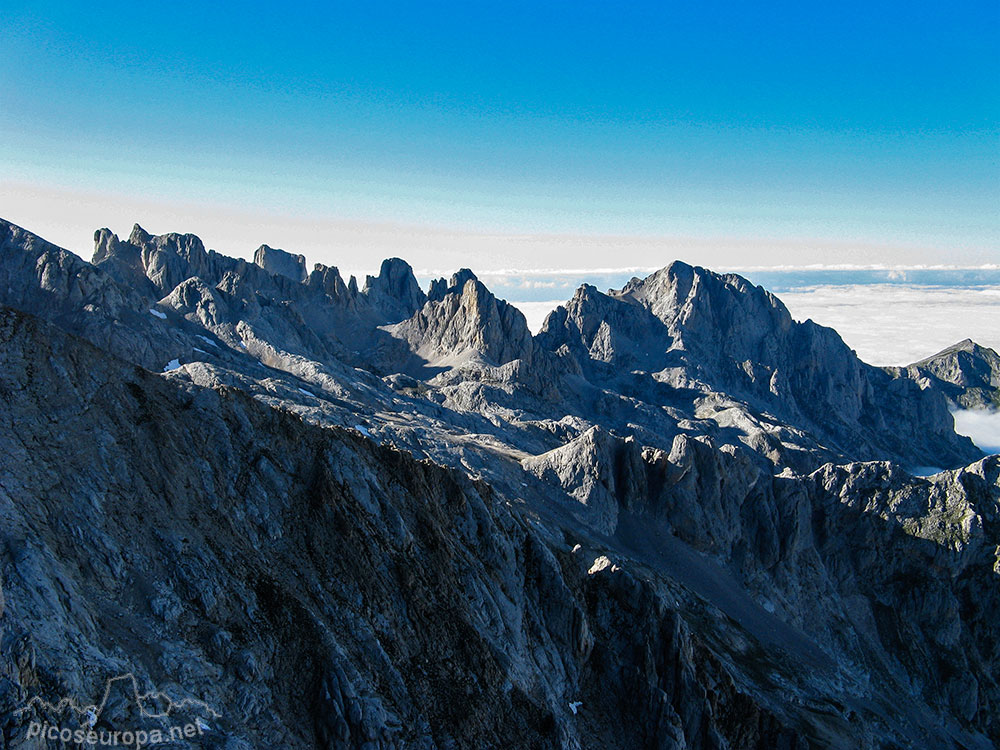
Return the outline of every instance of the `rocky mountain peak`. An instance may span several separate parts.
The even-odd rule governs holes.
[[[478,359],[489,365],[500,365],[519,359],[530,359],[534,350],[534,344],[524,316],[517,308],[495,297],[484,284],[473,275],[460,272],[451,277],[453,282],[443,296],[428,300],[415,315],[390,329],[392,335],[407,341],[415,352],[429,363],[436,366],[454,366]]]
[[[775,296],[744,278],[734,274],[719,274],[678,260],[643,279],[633,279],[621,290],[608,292],[611,297],[640,306],[647,310],[664,324],[674,347],[711,382],[731,388],[733,370],[759,369],[769,375],[787,361],[800,359],[795,339],[802,329],[792,319],[787,309]]]
[[[341,299],[345,297],[357,297],[356,281],[353,293],[344,282],[337,267],[317,263],[305,281],[309,288],[319,290],[335,299]]]
[[[141,252],[138,246],[130,242],[123,242],[109,229],[103,228],[96,231],[94,236],[95,250],[91,263],[101,268],[121,284],[129,286],[146,295],[152,295],[155,290],[146,275]]]
[[[141,227],[138,223],[134,223],[130,236],[128,241],[135,246],[140,247],[151,240],[153,236]]]
[[[383,261],[378,276],[368,275],[362,293],[368,297],[373,306],[384,312],[390,322],[397,322],[410,317],[423,306],[427,298],[416,279],[411,266],[405,261],[399,258],[390,258]]]
[[[610,291],[613,296],[638,302],[669,324],[679,311],[698,283],[702,269],[697,269],[682,261],[676,260],[667,266],[644,278],[633,277],[620,291]]]
[[[114,256],[119,252],[119,248],[123,246],[117,235],[107,228],[102,228],[95,231],[94,236],[95,249],[92,261],[95,265]]]
[[[546,350],[556,351],[563,346],[576,357],[579,364],[586,369],[587,362],[600,362],[630,369],[637,368],[654,371],[663,367],[665,355],[672,343],[672,337],[664,324],[640,304],[631,299],[604,294],[591,285],[585,283],[576,292],[571,300],[548,316],[538,336],[539,342]]]
[[[305,256],[300,254],[294,254],[262,244],[255,252],[253,263],[274,275],[281,275],[298,282],[302,282],[307,279],[306,262]]]
[[[715,347],[720,339],[758,349],[762,342],[777,333],[788,332],[793,320],[784,305],[769,292],[736,274],[720,274],[679,261],[675,262],[643,279],[634,279],[621,290],[611,292],[612,296],[637,302],[648,309],[668,326],[673,334],[694,345],[700,342]]]
[[[478,280],[478,278],[471,269],[463,268],[451,276],[449,283],[449,288],[450,290],[463,288],[468,280]]]
[[[549,336],[569,324],[586,339],[593,335],[603,322],[615,315],[614,311],[622,308],[622,302],[602,293],[592,285],[584,283],[576,291],[571,299],[548,315],[540,330],[540,335]]]
[[[201,239],[195,235],[172,233],[160,235],[152,235],[145,231],[139,224],[135,224],[128,242],[138,249],[146,276],[162,296],[166,295],[187,278],[197,276],[213,283],[217,282],[222,276],[220,265],[213,256],[218,255],[207,251]]]
[[[983,408],[1000,409],[1000,355],[992,349],[981,346],[970,339],[965,339],[932,356],[904,368],[886,368],[892,375],[907,377],[931,385],[933,389],[941,392],[953,405],[965,408]]]
[[[1000,357],[993,349],[979,345],[971,339],[967,338],[943,350],[912,365],[916,367],[928,367],[949,358],[966,362],[980,361],[989,362],[997,361]]]
[[[449,286],[447,281],[443,278],[439,278],[431,281],[427,296],[428,300],[433,301],[439,301],[447,294]]]
[[[461,292],[467,281],[472,280],[478,280],[476,276],[471,269],[463,268],[452,275],[448,281],[442,278],[432,280],[428,294],[428,300],[439,300],[449,293]]]

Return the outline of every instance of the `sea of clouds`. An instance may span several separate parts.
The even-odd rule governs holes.
[[[820,324],[834,328],[863,361],[876,365],[905,365],[924,359],[968,337],[984,346],[1000,350],[1000,287],[942,287],[887,285],[858,285],[817,286],[781,292],[779,296],[797,320],[810,318]]]
[[[971,438],[976,445],[987,454],[1000,453],[1000,412],[996,411],[970,410],[960,410],[953,413],[955,424],[955,431]]]

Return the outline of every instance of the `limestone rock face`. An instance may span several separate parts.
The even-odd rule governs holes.
[[[427,301],[415,315],[390,329],[392,335],[406,341],[418,355],[432,365],[454,365],[476,359],[492,365],[501,365],[517,359],[530,359],[533,352],[533,341],[524,316],[518,309],[495,297],[468,269],[452,277],[452,284],[445,292],[438,286],[433,291],[434,298]]]
[[[145,298],[142,292],[117,282],[115,277],[21,228],[0,219],[0,289],[3,303],[24,310],[28,310],[60,324],[111,352],[150,369],[157,369],[184,346],[175,333],[150,314],[149,309],[155,305],[155,299]],[[111,240],[98,232],[98,239]]]
[[[95,232],[95,250],[92,262],[112,277],[121,285],[148,296],[155,296],[156,289],[146,276],[140,249],[131,243],[122,241],[108,229],[104,228]]]
[[[300,254],[292,254],[280,249],[272,248],[265,244],[255,250],[254,263],[274,275],[282,275],[294,281],[301,282],[305,281],[307,276],[305,256]]]
[[[363,290],[326,265],[299,279],[303,265],[266,250],[255,264],[214,253],[190,235],[96,234],[93,265],[7,222],[0,222],[0,732],[5,748],[33,747],[21,709],[32,696],[94,700],[111,676],[132,673],[143,689],[199,698],[220,711],[200,740],[205,748],[673,748],[992,748],[1000,744],[1000,627],[1000,457],[982,457],[952,432],[948,399],[994,386],[990,353],[965,344],[905,373],[869,368],[831,330],[792,320],[778,299],[742,280],[678,263],[608,294],[585,286],[531,338],[520,312],[492,295],[468,268],[433,284],[426,299],[403,261],[388,261]],[[114,730],[132,729],[127,700],[114,699],[98,725]],[[928,478],[909,473],[916,463],[950,467]]]
[[[573,441],[539,456],[525,459],[521,462],[525,469],[545,481],[559,486],[586,507],[590,523],[602,533],[611,534],[615,532],[619,507],[628,507],[630,502],[644,494],[646,477],[639,448],[633,440],[617,438],[595,426]]]
[[[95,310],[105,311],[110,316],[119,316],[126,307],[137,311],[141,306],[138,298],[118,286],[111,277],[68,252],[12,224],[3,221],[0,225],[0,250],[3,262],[0,268],[5,299],[25,307],[46,306],[54,312],[69,312],[88,306]]]
[[[222,295],[199,278],[192,277],[179,284],[162,302],[186,317],[190,316],[192,320],[208,330],[214,330],[228,322],[231,316],[226,302]]]
[[[673,342],[667,327],[647,309],[640,305],[601,293],[593,286],[583,285],[566,305],[550,313],[539,335],[539,343],[553,352],[564,346],[585,368],[618,369],[656,371],[665,367],[670,360],[668,353]]]
[[[164,235],[151,235],[137,224],[133,227],[128,243],[139,249],[141,261],[147,277],[162,294],[166,295],[182,282],[193,276],[208,278],[217,278],[226,260],[206,250],[201,240],[196,235],[171,233]]]
[[[232,346],[246,349],[246,342],[236,326],[241,320],[256,339],[268,341],[261,349],[270,363],[298,357],[329,364],[347,359],[362,349],[376,348],[380,339],[389,338],[377,330],[377,326],[407,318],[425,299],[407,263],[394,258],[384,263],[379,277],[370,277],[366,291],[359,292],[356,284],[346,285],[337,268],[317,264],[312,272],[306,275],[305,257],[262,245],[256,252],[253,264],[208,250],[195,235],[179,234],[152,235],[137,225],[126,243],[104,229],[95,234],[95,264],[109,273],[120,285],[132,287],[154,300],[164,299],[170,306],[191,293],[190,279],[197,279],[200,296],[211,295],[215,309],[226,308],[231,313],[225,320],[197,315],[192,318]],[[373,361],[384,355],[371,355]]]
[[[363,292],[375,307],[384,312],[387,321],[394,323],[408,318],[423,306],[426,300],[426,296],[419,286],[409,264],[398,258],[391,258],[383,261],[378,277],[367,276]]]
[[[308,284],[310,288],[320,291],[334,299],[349,305],[359,297],[356,282],[353,288],[344,283],[339,271],[336,267],[329,267],[322,264],[316,264],[313,271],[308,275]]]
[[[585,371],[600,363],[611,364],[599,376],[625,368],[647,371],[639,380],[668,382],[672,385],[724,393],[747,403],[752,409],[776,415],[781,421],[806,428],[822,444],[852,456],[866,458],[889,457],[915,465],[951,465],[976,458],[978,453],[969,440],[953,435],[947,401],[938,394],[861,362],[833,330],[808,321],[794,322],[784,305],[772,294],[736,275],[720,275],[678,261],[644,279],[634,279],[621,290],[604,295],[589,287],[582,287],[571,302],[548,317],[538,342],[551,352],[563,347],[578,360]]]
[[[992,349],[978,345],[970,339],[966,339],[932,356],[904,368],[886,368],[893,376],[909,378],[943,393],[954,406],[971,409],[1000,409],[1000,356]]]
[[[448,293],[452,293],[463,289],[467,281],[478,279],[471,269],[463,268],[451,276],[450,280],[440,278],[432,281],[430,287],[427,297],[429,301],[441,301]]]

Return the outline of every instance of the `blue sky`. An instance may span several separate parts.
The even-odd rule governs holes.
[[[659,265],[677,255],[708,263],[876,263],[1000,263],[1000,4],[996,3],[665,3],[327,3],[286,8],[252,1],[229,7],[198,3],[43,3],[5,0],[0,21],[0,215],[84,253],[98,224],[126,233],[136,220],[152,231],[193,231],[224,252],[246,255],[263,241],[351,268],[373,267],[394,245],[419,268],[451,267],[457,258],[481,267],[591,267]]]

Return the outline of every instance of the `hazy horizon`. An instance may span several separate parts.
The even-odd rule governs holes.
[[[751,238],[664,237],[629,235],[538,234],[534,235],[486,233],[385,222],[374,224],[346,221],[338,224],[347,236],[364,236],[369,248],[363,266],[349,246],[331,246],[329,236],[317,227],[297,227],[293,233],[302,241],[291,244],[273,241],[277,233],[262,221],[230,226],[235,240],[221,244],[182,218],[154,224],[132,218],[117,222],[93,222],[85,212],[68,224],[65,215],[50,216],[36,204],[28,210],[0,213],[3,218],[89,261],[94,249],[94,233],[105,226],[126,240],[135,224],[153,234],[181,233],[197,235],[208,248],[228,256],[252,260],[255,249],[264,244],[305,256],[308,269],[317,263],[338,268],[346,278],[353,274],[361,281],[366,274],[377,274],[381,261],[396,256],[408,262],[416,275],[427,279],[448,275],[466,266],[485,276],[507,275],[538,276],[569,274],[577,276],[594,275],[648,274],[678,260],[724,273],[820,271],[1000,270],[1000,254],[978,261],[948,262],[949,255],[935,260],[930,249],[896,248],[899,260],[871,260],[874,252],[892,249],[843,241],[768,241]],[[545,261],[565,260],[565,266],[539,264],[540,249],[554,249]],[[25,199],[0,202],[0,208],[28,206]],[[631,249],[627,259],[645,261],[629,264],[611,264]],[[483,243],[483,254],[470,253],[469,243]],[[761,253],[769,257],[771,262],[760,263]],[[593,256],[593,262],[587,266],[584,259]],[[824,261],[810,259],[819,255]]]

